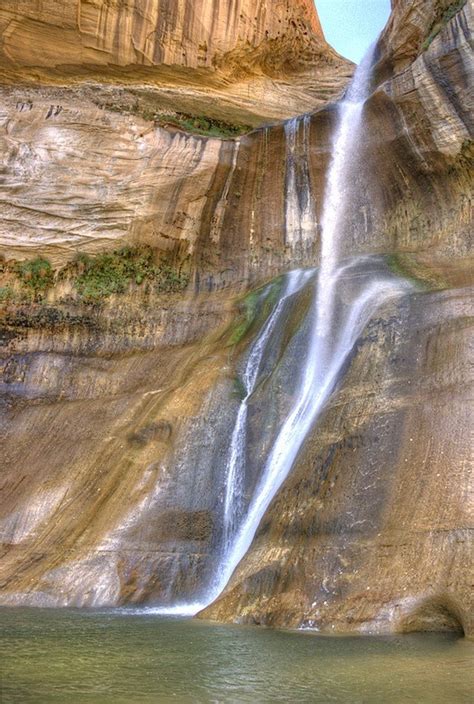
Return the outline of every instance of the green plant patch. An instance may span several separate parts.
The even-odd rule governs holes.
[[[263,308],[263,315],[265,319],[268,316],[278,301],[282,292],[282,287],[284,279],[284,276],[279,276],[270,283],[268,287],[268,291],[264,301]]]
[[[153,110],[152,107],[142,105],[138,101],[130,105],[108,103],[103,106],[107,109],[114,112],[136,115],[150,122],[154,122],[159,125],[175,127],[182,130],[200,135],[221,138],[233,138],[249,132],[254,128],[248,125],[232,123],[202,115],[195,115],[178,112],[166,112]]]
[[[153,277],[155,281],[155,291],[162,293],[172,293],[181,291],[185,289],[189,283],[189,274],[181,272],[166,264],[162,263],[156,267]]]
[[[240,376],[236,375],[233,380],[233,388],[232,395],[242,401],[247,397],[247,391],[243,382]]]
[[[17,275],[22,285],[31,291],[36,298],[41,298],[54,283],[54,272],[49,261],[42,257],[36,257],[35,259],[17,263],[14,266],[14,271]]]
[[[421,45],[421,50],[426,51],[436,37],[444,28],[453,17],[463,8],[467,1],[468,0],[456,0],[444,9],[439,8],[435,16],[435,18],[431,26],[427,37]]]
[[[8,279],[0,289],[0,302],[15,300],[15,302],[44,302],[44,296],[48,289],[57,281],[69,281],[75,291],[75,296],[68,295],[64,302],[73,303],[78,299],[84,303],[99,303],[112,295],[125,293],[131,285],[140,286],[145,283],[145,294],[153,290],[159,293],[174,293],[182,291],[189,285],[189,274],[164,261],[155,262],[155,252],[149,245],[139,247],[127,247],[93,256],[79,254],[74,261],[58,271],[54,271],[49,261],[42,257],[22,262],[4,262],[1,273],[15,274],[16,281],[12,287]]]
[[[14,293],[13,289],[9,286],[3,286],[1,287],[0,288],[0,303],[4,303],[10,301],[14,298]]]
[[[238,344],[246,335],[254,324],[258,321],[263,323],[271,312],[280,295],[283,281],[283,277],[279,276],[270,283],[247,294],[240,302],[240,314],[231,326],[228,334],[228,346],[232,346]]]
[[[224,121],[202,116],[195,116],[182,113],[176,113],[172,115],[161,113],[157,113],[152,118],[159,124],[174,126],[180,129],[205,136],[224,138],[233,138],[249,132],[252,128],[246,125],[228,123]]]
[[[156,291],[162,293],[171,293],[181,291],[189,284],[189,276],[162,262],[155,264],[153,250],[149,247],[125,247],[110,253],[103,253],[92,257],[80,254],[75,264],[74,286],[81,299],[87,303],[95,303],[114,294],[123,294],[131,284],[141,285],[144,281],[151,282],[154,286]]]
[[[417,262],[415,258],[409,254],[398,253],[385,256],[385,259],[388,267],[394,274],[411,282],[417,288],[422,291],[444,290],[450,286],[441,277],[431,270]]]
[[[92,327],[94,323],[91,317],[84,315],[76,315],[56,306],[45,305],[38,305],[31,302],[23,307],[15,308],[5,317],[5,323],[13,328],[32,329],[57,328],[77,326],[85,326]]]
[[[261,289],[247,294],[241,303],[241,313],[231,331],[228,343],[229,346],[236,345],[243,339],[255,320],[257,315],[258,305],[261,295]]]

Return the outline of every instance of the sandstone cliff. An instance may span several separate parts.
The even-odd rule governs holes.
[[[472,377],[468,370],[468,340],[472,325],[472,249],[472,104],[469,91],[473,73],[470,40],[473,13],[469,4],[440,25],[432,37],[433,14],[427,16],[422,3],[398,2],[380,44],[380,81],[368,106],[368,119],[373,121],[369,148],[372,173],[364,184],[372,206],[361,202],[361,222],[355,222],[350,247],[386,248],[416,256],[447,291],[415,295],[371,324],[361,341],[345,380],[260,527],[252,548],[240,565],[223,597],[203,613],[206,617],[288,626],[304,626],[325,631],[379,632],[453,629],[472,634],[472,605],[466,568],[471,562],[472,508],[467,499],[472,486],[472,468],[469,463],[469,428],[472,422]],[[395,75],[386,80],[387,63],[395,67]]]
[[[115,53],[119,74],[91,67],[101,86],[58,87],[50,64],[34,68],[51,85],[34,88],[26,84],[32,68],[24,55],[13,68],[4,59],[5,77],[22,75],[24,86],[4,88],[3,129],[2,242],[6,257],[45,254],[59,270],[77,251],[93,253],[123,243],[150,246],[191,279],[187,291],[162,293],[137,281],[97,307],[80,301],[69,269],[57,273],[42,302],[11,299],[3,312],[3,447],[1,602],[9,604],[88,605],[146,603],[178,597],[204,576],[218,531],[216,519],[222,498],[222,468],[239,401],[236,380],[240,360],[266,312],[241,298],[242,293],[295,266],[317,263],[319,220],[335,113],[332,104],[290,125],[261,129],[243,137],[221,141],[158,127],[143,114],[143,92],[136,111],[111,112],[106,103],[126,76]],[[426,47],[439,4],[422,14],[421,3],[399,1],[380,43],[377,79],[367,110],[366,170],[358,175],[365,198],[354,205],[356,216],[346,227],[347,253],[389,254],[399,273],[422,281],[426,289],[382,310],[363,335],[345,378],[260,527],[254,543],[221,598],[203,615],[214,618],[341,631],[389,631],[434,628],[473,630],[468,615],[467,569],[468,523],[464,502],[467,491],[468,383],[466,341],[469,322],[469,237],[472,227],[471,203],[470,3],[445,22]],[[311,189],[315,221],[309,233],[290,222],[286,208],[291,170],[300,189]],[[10,23],[12,31],[31,32],[37,16]],[[71,42],[84,41],[86,57],[93,51],[72,25]],[[255,411],[259,428],[268,404],[261,400]],[[315,19],[298,6],[313,25],[314,41],[321,41]],[[231,63],[217,66],[239,84]],[[201,101],[195,81],[187,100]],[[76,69],[59,69],[76,83]],[[82,3],[91,18],[98,4]],[[191,51],[188,56],[192,70],[200,70]],[[261,35],[246,35],[256,46]],[[264,60],[257,73],[268,75]]]
[[[238,181],[262,180],[268,165],[264,133],[236,142],[196,138],[183,133],[178,128],[225,137],[247,132],[253,127],[316,108],[341,92],[353,68],[325,43],[313,2],[210,2],[77,2],[64,3],[6,2],[0,9],[0,75],[3,79],[0,124],[3,173],[0,200],[5,216],[0,229],[0,243],[8,257],[23,258],[42,252],[58,264],[71,259],[76,251],[92,252],[125,243],[150,242],[155,248],[176,249],[181,257],[196,258],[206,225],[204,212],[220,198],[225,181],[235,175],[228,198],[241,191]],[[281,238],[281,233],[269,232],[269,243]],[[261,208],[252,208],[258,219]],[[252,147],[257,140],[259,155]],[[234,257],[227,249],[223,257]]]
[[[270,119],[279,119],[311,109],[339,93],[351,72],[351,64],[340,57],[325,42],[315,7],[311,0],[285,1],[268,0],[227,2],[211,0],[189,1],[152,0],[123,3],[112,0],[77,0],[19,3],[15,0],[2,3],[0,10],[0,75],[5,83],[18,84],[94,85],[103,91],[104,83],[108,85],[106,100],[115,109],[144,100],[146,112],[175,111],[219,118],[254,126]],[[59,103],[67,102],[69,94],[61,91]]]
[[[299,0],[295,3],[239,0],[230,3],[202,0],[192,3],[181,0],[173,2],[151,0],[122,3],[115,0],[69,0],[59,3],[55,0],[40,2],[5,0],[0,11],[3,64],[14,67],[43,68],[47,71],[62,70],[75,74],[82,68],[109,66],[130,67],[148,66],[159,69],[163,65],[214,69],[226,62],[233,52],[246,49],[254,65],[264,70],[272,66],[261,61],[264,56],[277,66],[280,59],[286,67],[304,58],[292,50],[292,43],[308,47],[323,46],[324,36],[312,0]],[[282,54],[267,49],[276,44],[287,44]],[[268,48],[255,55],[255,50],[263,44]]]

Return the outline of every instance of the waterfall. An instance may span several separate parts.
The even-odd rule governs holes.
[[[332,143],[332,154],[327,175],[321,221],[321,258],[319,270],[295,271],[287,275],[281,297],[250,349],[242,378],[246,393],[240,405],[230,443],[223,515],[223,537],[217,566],[204,596],[199,603],[185,604],[165,612],[193,614],[213,602],[224,590],[235,569],[250,547],[261,520],[275,495],[288,475],[307,436],[324,407],[359,336],[376,309],[384,301],[405,291],[408,285],[395,277],[386,268],[375,272],[366,266],[371,257],[359,257],[343,261],[340,250],[343,218],[350,207],[349,180],[356,172],[358,148],[362,136],[364,103],[369,93],[373,53],[371,49],[357,69],[349,88],[337,107],[337,121]],[[248,405],[257,384],[261,365],[273,332],[283,314],[287,302],[307,284],[311,284],[310,278],[315,285],[309,316],[309,335],[302,358],[298,359],[299,378],[294,379],[295,391],[293,405],[280,427],[249,502],[244,503],[243,492]],[[307,149],[302,149],[307,162],[304,169],[298,163],[297,137],[299,130],[299,120],[291,120],[286,127],[288,151],[286,224],[291,245],[304,243],[306,232],[315,230],[315,219],[310,197]],[[348,277],[356,281],[355,292],[348,303],[340,294]],[[303,120],[305,141],[307,138],[307,120]],[[305,194],[297,193],[303,187]]]
[[[300,271],[293,271],[286,275],[281,298],[276,305],[251,348],[242,377],[242,381],[245,392],[245,396],[241,402],[231,440],[229,455],[229,467],[227,475],[224,508],[224,555],[232,549],[232,540],[241,521],[244,509],[243,492],[243,468],[245,460],[247,416],[249,399],[254,391],[262,361],[265,355],[267,344],[287,300],[304,285],[311,272]]]
[[[362,119],[365,101],[369,92],[374,49],[371,47],[358,67],[344,98],[337,106],[337,122],[332,144],[331,157],[324,196],[321,220],[321,255],[315,311],[316,316],[315,341],[319,340],[320,368],[326,368],[339,344],[337,330],[334,329],[334,308],[336,300],[336,293],[335,289],[339,275],[340,257],[339,246],[342,233],[341,229],[342,219],[347,207],[347,178],[349,173],[356,174],[357,151],[362,135]]]
[[[236,538],[245,520],[245,512],[248,508],[244,499],[244,478],[246,457],[247,420],[249,403],[258,381],[262,363],[267,354],[272,335],[290,300],[301,291],[314,274],[314,270],[294,270],[284,276],[279,300],[275,304],[260,332],[252,344],[241,375],[241,380],[245,395],[240,404],[231,438],[228,455],[223,514],[223,529],[216,569],[206,595],[202,601],[180,603],[173,606],[154,607],[148,610],[156,614],[185,616],[194,615],[214,600],[225,586],[228,580],[227,572],[230,556],[233,552]]]

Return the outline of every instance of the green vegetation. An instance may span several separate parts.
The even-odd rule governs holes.
[[[276,303],[280,295],[284,278],[283,276],[278,276],[273,280],[268,287],[267,294],[264,301],[263,312],[265,318],[268,316]]]
[[[139,247],[127,247],[93,256],[79,254],[74,262],[58,271],[54,271],[49,261],[41,257],[23,262],[5,262],[1,264],[0,271],[4,278],[0,287],[0,302],[14,301],[16,302],[43,301],[46,293],[57,281],[71,282],[77,296],[68,296],[71,302],[78,299],[84,303],[93,304],[98,303],[114,294],[124,294],[132,284],[139,286],[146,282],[146,291],[153,290],[157,293],[174,293],[184,290],[189,282],[189,275],[164,261],[155,262],[155,255],[152,247],[143,246]]]
[[[411,255],[407,253],[391,254],[386,256],[386,262],[389,269],[396,275],[410,281],[417,289],[427,291],[442,290],[448,287],[447,283],[443,280],[441,276],[434,271],[427,268],[421,264]]]
[[[200,135],[221,138],[233,138],[241,135],[247,133],[252,130],[251,126],[240,124],[230,123],[226,121],[201,115],[194,115],[178,112],[173,112],[155,111],[151,107],[142,105],[138,101],[132,104],[115,104],[107,103],[103,107],[114,112],[132,114],[161,126],[169,126]]]
[[[153,119],[160,124],[174,126],[184,130],[206,136],[222,138],[232,138],[249,132],[252,128],[245,125],[237,125],[203,116],[192,116],[181,113],[177,113],[171,116],[164,114],[159,114]]]
[[[46,292],[54,283],[54,272],[49,261],[41,257],[36,257],[35,259],[22,262],[16,264],[14,270],[18,277],[22,285],[31,291],[36,299],[42,298]]]
[[[386,256],[386,262],[388,267],[394,274],[403,278],[408,278],[407,273],[406,267],[403,263],[404,259],[404,255],[398,254],[391,254]]]
[[[247,392],[244,384],[242,380],[239,376],[235,376],[233,380],[233,391],[232,395],[238,399],[238,400],[242,401],[247,397]]]
[[[44,304],[40,306],[31,306],[15,308],[6,316],[5,321],[7,325],[14,328],[33,329],[56,328],[77,326],[81,326],[85,325],[89,327],[93,325],[92,319],[86,315],[76,315],[59,307]]]
[[[243,300],[241,306],[241,313],[232,330],[229,338],[228,345],[230,346],[238,344],[244,337],[252,325],[257,315],[258,305],[260,298],[261,290],[249,293]]]
[[[267,318],[276,302],[281,289],[283,277],[279,276],[270,283],[258,289],[247,294],[240,302],[240,314],[237,319],[232,325],[228,333],[228,345],[232,346],[237,344],[243,339],[250,329],[258,319],[263,322]]]
[[[11,287],[7,285],[8,286],[1,286],[0,289],[0,303],[8,302],[8,301],[12,300],[14,296],[14,292],[12,288]]]
[[[163,262],[155,264],[152,249],[146,246],[137,248],[125,247],[110,253],[104,253],[91,257],[83,254],[79,255],[75,263],[76,271],[74,278],[74,286],[80,297],[85,303],[95,303],[114,294],[124,293],[132,283],[139,285],[146,281],[152,284],[158,293],[173,293],[183,290],[188,285],[189,279],[188,275],[178,271],[171,266]]]
[[[421,51],[426,51],[435,38],[455,15],[463,8],[467,1],[468,0],[457,0],[451,3],[446,8],[438,7],[434,20],[431,26],[427,37],[421,47]]]

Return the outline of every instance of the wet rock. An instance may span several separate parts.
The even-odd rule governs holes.
[[[333,104],[316,111],[308,121],[297,121],[291,142],[281,124],[224,142],[158,126],[141,110],[110,109],[136,100],[132,74],[154,98],[178,100],[198,112],[212,101],[215,117],[257,125],[320,105],[326,79],[327,99],[333,99],[350,73],[323,43],[313,12],[300,2],[287,17],[296,13],[297,34],[287,34],[270,65],[271,32],[278,32],[279,13],[258,24],[244,11],[244,34],[251,44],[237,45],[222,21],[210,26],[206,50],[196,47],[195,26],[188,17],[191,38],[187,56],[175,56],[167,33],[179,21],[170,15],[162,26],[166,61],[144,31],[157,3],[149,3],[141,26],[133,9],[120,9],[116,3],[80,3],[83,22],[77,23],[77,3],[65,3],[59,17],[50,2],[24,12],[17,3],[2,3],[2,171],[0,241],[7,257],[46,256],[57,266],[69,261],[74,253],[116,248],[118,242],[147,243],[179,263],[186,262],[192,283],[182,295],[148,296],[133,287],[96,308],[61,303],[59,286],[46,304],[7,305],[2,313],[2,367],[5,369],[1,423],[4,472],[2,472],[0,602],[4,604],[97,606],[127,603],[176,603],[185,594],[198,594],[218,544],[228,448],[240,398],[235,394],[235,380],[258,320],[230,345],[229,333],[242,318],[241,295],[285,270],[318,263],[318,225],[336,114]],[[471,630],[466,576],[469,555],[468,488],[469,384],[467,338],[472,314],[466,289],[470,281],[472,139],[468,88],[471,54],[467,29],[473,13],[468,2],[425,46],[439,3],[398,2],[380,44],[373,93],[366,107],[367,142],[361,146],[366,166],[356,178],[360,197],[345,228],[345,254],[388,253],[397,272],[428,287],[381,311],[362,334],[346,374],[222,597],[203,614],[214,619],[345,632],[400,632],[417,629]],[[269,376],[254,397],[250,441],[254,450],[245,489],[251,491],[277,421],[291,402],[291,392]],[[309,249],[287,246],[285,191],[289,150],[296,159],[309,159],[308,174],[299,163],[294,171],[310,190],[315,217],[313,240]],[[127,43],[119,13],[128,11],[140,52]],[[299,330],[306,302],[300,302],[281,344]],[[308,74],[319,62],[323,76],[314,94],[308,91]],[[117,26],[118,44],[108,44],[98,26]],[[38,89],[26,85],[33,72],[45,81]],[[307,57],[300,34],[312,26]],[[278,366],[281,348],[276,346],[270,361]],[[44,49],[59,45],[53,58]]]
[[[465,567],[470,559],[469,507],[465,503],[471,480],[468,458],[470,415],[469,404],[472,382],[468,368],[466,343],[471,329],[472,306],[469,292],[464,289],[410,296],[398,307],[375,320],[363,337],[339,392],[335,394],[314,434],[310,436],[292,472],[266,514],[249,553],[240,564],[223,596],[203,613],[204,617],[251,623],[257,619],[269,625],[298,627],[310,620],[319,631],[383,633],[412,630],[461,630],[472,635],[469,581]]]

